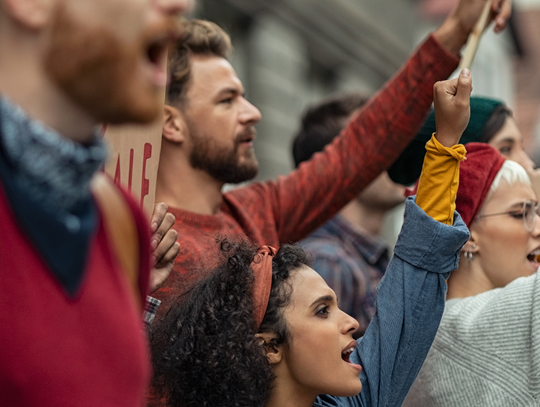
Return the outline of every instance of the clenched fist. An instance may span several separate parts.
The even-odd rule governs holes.
[[[458,144],[462,134],[468,125],[470,117],[470,96],[472,89],[472,79],[470,71],[464,68],[458,78],[450,80],[438,82],[434,85],[434,104],[436,128],[436,138],[444,146],[449,147]]]

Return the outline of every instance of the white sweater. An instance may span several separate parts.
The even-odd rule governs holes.
[[[403,407],[460,406],[490,407],[497,406],[540,406],[540,273],[532,276],[517,279],[504,288],[491,290],[473,297],[449,300],[435,340],[424,364],[404,403]]]

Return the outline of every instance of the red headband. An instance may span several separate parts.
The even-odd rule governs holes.
[[[263,319],[268,305],[272,282],[272,257],[276,254],[277,250],[270,246],[265,245],[259,249],[250,266],[254,274],[254,285],[253,289],[254,309],[254,316],[257,328],[261,325]]]

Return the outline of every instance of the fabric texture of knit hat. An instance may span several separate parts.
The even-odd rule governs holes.
[[[422,127],[414,139],[403,152],[393,165],[389,168],[388,173],[393,182],[405,185],[412,185],[419,177],[422,169],[423,161],[425,154],[425,145],[436,130],[434,109],[431,110]],[[469,123],[462,135],[460,142],[462,144],[479,141],[488,120],[496,107],[504,105],[501,101],[493,99],[481,97],[470,97],[470,104],[471,114]]]
[[[460,215],[468,228],[477,215],[484,202],[486,197],[495,178],[504,163],[505,159],[498,150],[485,143],[472,142],[465,145],[467,152],[465,160],[460,162],[460,167],[458,192],[456,198],[456,210]],[[418,189],[418,181],[413,189],[406,189],[405,195],[408,197],[416,194]]]
[[[466,159],[460,163],[459,185],[456,200],[456,210],[461,216],[468,228],[477,215],[484,202],[492,184],[494,179],[504,163],[505,159],[498,150],[485,143],[479,143],[473,142],[465,145],[467,152]]]

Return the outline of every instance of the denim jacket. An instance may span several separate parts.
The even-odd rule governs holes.
[[[388,407],[401,405],[416,377],[427,355],[436,334],[444,309],[447,288],[446,281],[451,271],[457,269],[460,250],[469,237],[468,229],[456,211],[453,226],[442,224],[429,217],[415,202],[415,197],[409,197],[406,203],[405,220],[395,248],[394,255],[383,278],[378,286],[377,293],[376,313],[363,337],[357,340],[357,346],[351,356],[351,361],[362,366],[360,377],[362,384],[362,390],[358,395],[350,397],[320,396],[313,405],[319,407],[339,406]]]

